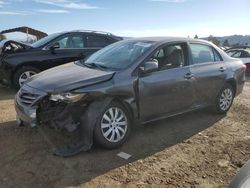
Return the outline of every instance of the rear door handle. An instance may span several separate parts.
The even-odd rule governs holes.
[[[219,70],[219,71],[223,72],[226,71],[226,68],[224,67],[220,67]]]
[[[195,75],[191,73],[187,73],[184,77],[184,78],[189,79],[193,78],[194,76]]]

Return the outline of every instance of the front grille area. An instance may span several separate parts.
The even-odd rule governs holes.
[[[41,95],[37,94],[31,93],[23,89],[21,89],[18,94],[19,99],[20,103],[28,106],[32,105],[39,97]]]

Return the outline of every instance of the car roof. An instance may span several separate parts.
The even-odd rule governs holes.
[[[73,31],[68,31],[58,32],[58,34],[62,34],[75,33],[79,33],[77,32],[82,33],[90,33],[104,35],[117,37],[117,36],[111,33],[102,31],[88,30],[71,30]]]
[[[150,41],[158,43],[173,42],[177,41],[180,42],[178,41],[185,42],[199,42],[206,43],[210,44],[211,43],[205,40],[197,39],[196,39],[181,37],[138,37],[140,38],[136,38],[128,39],[129,40],[135,40],[146,41]]]

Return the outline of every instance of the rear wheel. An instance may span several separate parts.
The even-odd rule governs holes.
[[[13,85],[15,89],[19,89],[29,78],[36,74],[40,72],[41,71],[33,67],[23,67],[21,68],[15,72],[14,76],[13,77]]]
[[[112,149],[118,147],[124,143],[128,137],[130,133],[131,125],[129,115],[126,109],[120,103],[116,102],[113,101],[106,107],[97,120],[94,132],[95,141],[100,145],[105,148]]]
[[[234,98],[235,91],[234,91],[233,87],[229,84],[227,83],[221,90],[216,99],[215,110],[216,113],[223,114],[227,112],[230,108],[233,102]]]

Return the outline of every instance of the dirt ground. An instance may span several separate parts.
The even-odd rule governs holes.
[[[72,158],[60,158],[52,155],[51,150],[51,146],[46,140],[47,137],[37,129],[32,129],[28,127],[21,127],[19,128],[15,126],[15,112],[13,103],[14,91],[10,89],[0,86],[0,187],[3,188],[23,187],[27,188],[42,187],[58,187],[62,188],[71,187],[96,187],[100,188],[105,187],[167,187],[216,188],[227,187],[232,178],[243,164],[250,159],[250,82],[249,78],[245,86],[244,91],[240,96],[236,98],[232,107],[226,116],[220,116],[212,114],[207,110],[198,111],[170,118],[134,129],[130,138],[121,148],[114,150],[106,150],[96,147],[89,152],[84,152]],[[124,160],[116,155],[122,151],[131,154],[131,158]]]

